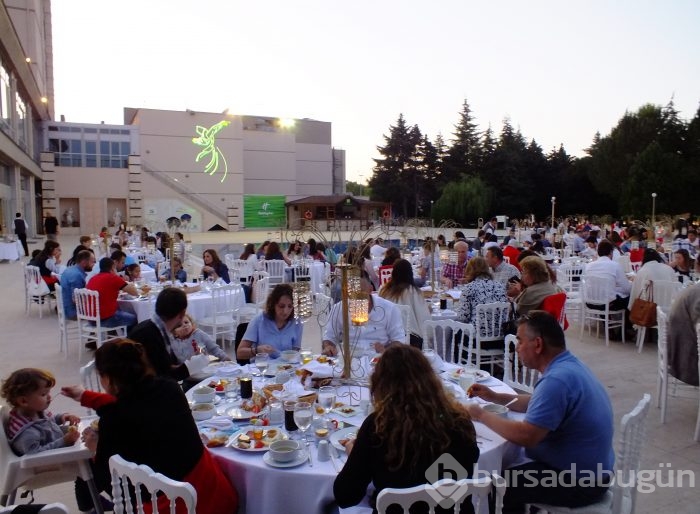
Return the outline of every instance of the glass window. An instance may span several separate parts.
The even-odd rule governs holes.
[[[130,143],[128,142],[122,142],[121,145],[121,155],[126,156],[128,156],[130,153]]]
[[[107,157],[110,153],[109,146],[109,142],[107,141],[101,141],[100,144],[100,154],[103,155],[107,155]]]
[[[10,79],[9,74],[2,64],[0,62],[0,120],[9,127],[11,119],[10,106],[10,94],[11,96]]]
[[[78,140],[71,140],[70,143],[70,151],[73,153],[82,153],[82,141]]]
[[[86,141],[85,144],[85,153],[88,154],[96,154],[97,152],[97,142],[93,141]]]
[[[92,155],[88,154],[87,153],[85,161],[86,163],[86,167],[97,167],[97,159],[96,155]]]
[[[15,106],[17,115],[17,133],[18,141],[21,146],[25,146],[27,141],[27,136],[28,126],[26,118],[26,106],[20,95],[16,94],[15,102]]]
[[[100,167],[106,168],[110,167],[110,161],[109,156],[102,155],[100,159]]]
[[[60,145],[59,144],[59,140],[54,138],[50,138],[49,141],[49,151],[52,152],[59,152]]]
[[[85,128],[84,131],[84,133],[97,133],[97,129],[93,128]]]

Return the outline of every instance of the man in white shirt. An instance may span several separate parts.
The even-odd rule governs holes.
[[[494,234],[496,230],[497,224],[497,218],[493,217],[490,221],[485,224],[482,228],[486,234]]]
[[[397,343],[405,343],[406,337],[401,313],[397,305],[376,295],[370,294],[372,290],[372,283],[364,272],[361,279],[361,290],[369,294],[369,321],[363,326],[354,326],[350,321],[349,332],[349,340],[352,354],[359,357],[368,351],[382,353],[389,345]],[[330,314],[329,321],[325,328],[322,345],[322,354],[332,356],[337,356],[341,348],[343,339],[342,302],[338,302],[333,307]]]
[[[627,278],[622,267],[619,263],[612,260],[614,246],[609,240],[603,240],[598,245],[597,251],[598,255],[598,259],[590,263],[586,266],[585,277],[601,277],[613,285],[608,299],[610,310],[617,310],[626,309],[628,305],[632,286],[631,282]],[[628,317],[628,310],[625,317]]]
[[[383,240],[380,238],[376,238],[373,244],[370,249],[370,256],[374,259],[383,259],[385,253],[387,249],[382,246]]]

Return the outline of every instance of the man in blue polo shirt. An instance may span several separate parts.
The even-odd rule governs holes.
[[[74,265],[68,267],[61,276],[60,283],[62,290],[62,296],[64,312],[67,319],[76,320],[77,316],[76,306],[73,297],[73,290],[85,287],[87,273],[91,271],[96,261],[93,253],[88,250],[82,250],[76,255]]]
[[[504,404],[517,398],[510,410],[526,413],[523,421],[506,419],[472,404],[466,406],[473,420],[480,421],[506,439],[525,448],[525,454],[531,461],[504,471],[508,484],[504,501],[503,513],[524,513],[526,504],[535,503],[572,507],[589,505],[600,500],[608,488],[613,473],[614,453],[612,442],[614,432],[612,407],[604,387],[588,368],[566,349],[563,330],[556,319],[545,311],[530,311],[529,315],[520,320],[517,334],[518,342],[516,350],[523,365],[541,372],[542,376],[535,386],[533,394],[520,394],[496,393],[479,384],[472,385],[471,394],[499,404]]]

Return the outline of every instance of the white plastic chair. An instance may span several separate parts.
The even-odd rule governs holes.
[[[230,254],[225,254],[225,262],[230,271],[237,272],[239,279],[249,283],[253,274],[254,270],[252,263],[244,259],[238,259]]]
[[[534,391],[534,387],[541,375],[539,371],[535,369],[528,368],[520,362],[517,351],[512,352],[512,363],[511,361],[510,344],[517,346],[517,336],[510,334],[505,337],[504,344],[504,373],[503,382],[514,389],[530,394]]]
[[[64,309],[62,288],[58,282],[55,286],[55,290],[57,306],[59,333],[59,352],[64,352],[66,359],[68,356],[68,344],[72,335],[78,336],[78,322],[66,318]]]
[[[269,283],[270,287],[274,287],[274,285],[284,282],[284,270],[286,266],[286,262],[283,260],[264,260],[263,265],[265,270],[269,275]]]
[[[176,481],[152,470],[149,466],[136,464],[125,460],[119,455],[112,455],[109,460],[109,464],[112,481],[112,494],[114,502],[114,514],[134,513],[132,506],[136,508],[135,512],[141,514],[145,513],[142,495],[135,492],[146,490],[150,495],[150,502],[152,506],[152,512],[159,512],[157,502],[160,491],[169,501],[170,514],[174,514],[177,500],[181,500],[185,507],[187,513],[196,513],[197,493],[193,486],[189,483]]]
[[[81,379],[82,386],[87,390],[98,392],[102,391],[101,383],[95,365],[95,360],[93,359],[87,364],[81,367],[79,371]],[[92,409],[87,408],[88,414],[92,415],[93,413]]]
[[[653,300],[664,312],[668,313],[674,300],[683,288],[683,285],[677,281],[653,280],[655,281],[648,281],[643,286],[643,291],[649,282],[651,284],[650,289]],[[646,327],[638,327],[637,336],[637,343],[638,353],[642,352],[646,334]]]
[[[616,457],[615,467],[616,473],[614,483],[599,502],[584,507],[570,508],[540,504],[533,505],[543,512],[554,514],[597,514],[601,513],[620,514],[634,514],[636,507],[637,485],[638,481],[637,474],[639,470],[642,450],[646,437],[646,419],[649,409],[651,398],[649,394],[644,394],[642,399],[630,413],[624,415],[621,422],[620,437],[620,447]]]
[[[625,343],[625,309],[611,311],[609,307],[610,298],[615,296],[612,288],[613,284],[608,279],[594,276],[587,276],[583,281],[582,292],[582,310],[580,334],[580,339],[582,340],[585,325],[587,321],[596,323],[596,330],[597,338],[599,335],[599,322],[603,322],[604,324],[606,346],[609,346],[609,330],[617,327],[621,328],[622,336],[622,342]],[[590,308],[587,304],[603,307],[601,310]],[[589,322],[589,335],[591,330]]]
[[[115,327],[102,327],[100,314],[99,293],[95,291],[84,288],[74,290],[74,298],[76,305],[78,324],[78,332],[81,344],[79,344],[79,359],[82,359],[83,342],[88,343],[94,341],[99,348],[103,343],[116,337],[125,338],[127,333],[127,326],[123,325]],[[111,331],[115,331],[117,336],[111,336],[107,333]]]
[[[2,422],[0,429],[0,506],[14,503],[17,489],[21,487],[28,489],[36,489],[66,482],[73,482],[78,475],[87,482],[95,508],[100,514],[103,512],[97,489],[94,482],[89,462],[92,456],[92,452],[79,443],[66,447],[45,451],[30,455],[18,456],[12,451],[6,436],[5,427],[7,423],[7,407],[0,406],[0,418]]]
[[[229,340],[235,340],[236,329],[239,323],[239,317],[238,312],[245,304],[245,297],[241,284],[231,284],[220,286],[213,287],[211,292],[212,298],[212,302],[210,311],[211,315],[197,321],[200,327],[211,329],[213,339],[217,341],[220,336],[224,341]]]
[[[479,512],[483,501],[485,506],[488,502],[488,496],[495,487],[495,514],[501,514],[506,485],[504,479],[498,475],[494,474],[490,477],[483,477],[476,479],[464,479],[457,481],[450,479],[444,479],[431,484],[424,484],[405,489],[385,488],[378,494],[376,502],[376,508],[379,514],[385,514],[390,506],[396,504],[402,508],[403,513],[407,514],[411,506],[419,502],[427,505],[432,513],[440,504],[440,502],[448,498],[454,502],[454,511],[458,513],[462,504],[471,494],[475,512]]]
[[[405,343],[410,345],[410,319],[412,312],[412,307],[408,305],[398,304],[394,304],[398,307],[401,314],[404,329],[405,337]]]
[[[432,344],[435,351],[445,362],[457,364],[467,364],[471,363],[472,343],[474,339],[474,329],[473,325],[452,320],[429,320],[423,323],[423,331],[424,347],[428,346]],[[461,335],[455,352],[455,335],[457,331],[461,331]]]
[[[50,313],[51,307],[52,300],[51,293],[46,283],[41,276],[39,268],[28,264],[25,268],[25,296],[26,300],[25,311],[29,315],[32,305],[38,305],[40,318],[43,318],[43,307],[47,305]]]
[[[240,323],[248,322],[259,313],[264,310],[269,292],[269,275],[265,272],[255,272],[254,275],[253,288],[251,297],[252,303],[246,303],[240,310],[238,314]]]
[[[478,305],[476,309],[476,325],[474,328],[474,343],[472,351],[474,358],[476,367],[479,368],[484,364],[490,364],[490,370],[492,375],[494,372],[494,364],[503,363],[503,350],[502,346],[491,349],[485,349],[481,347],[485,342],[497,341],[501,341],[505,338],[502,333],[502,324],[508,320],[510,313],[510,302],[495,302],[493,303]]]

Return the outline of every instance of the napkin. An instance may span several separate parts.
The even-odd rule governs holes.
[[[217,367],[215,370],[216,375],[224,377],[241,375],[243,371],[241,366],[237,364],[233,363],[224,363]]]
[[[216,416],[207,420],[201,421],[196,424],[202,428],[211,428],[224,431],[232,429],[234,426],[233,422],[229,418],[222,416]]]
[[[271,394],[275,397],[279,399],[288,396],[294,396],[298,397],[303,395],[308,394],[301,383],[295,380],[288,380],[283,386],[282,390],[273,390]]]
[[[326,363],[321,363],[315,360],[313,360],[308,363],[302,366],[301,369],[312,373],[312,378],[316,379],[325,378],[329,378],[333,376],[333,367]]]

